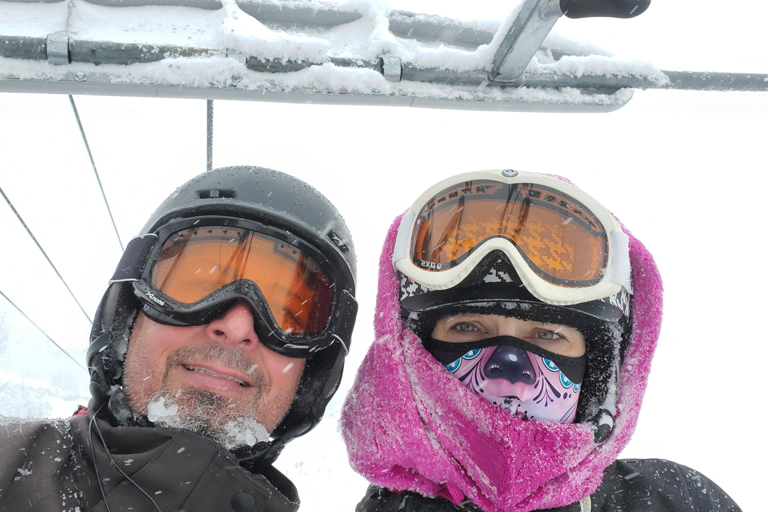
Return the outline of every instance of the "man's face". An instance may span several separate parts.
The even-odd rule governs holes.
[[[298,386],[306,360],[285,357],[269,349],[260,342],[254,330],[254,319],[250,308],[243,302],[237,302],[222,316],[206,325],[187,327],[177,327],[159,324],[140,313],[134,325],[126,355],[124,385],[134,413],[147,414],[150,401],[159,396],[164,396],[178,405],[178,415],[182,420],[202,423],[212,429],[238,418],[255,419],[270,432],[287,413]]]

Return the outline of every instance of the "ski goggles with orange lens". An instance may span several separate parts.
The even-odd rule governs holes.
[[[295,235],[253,222],[237,219],[200,218],[171,223],[158,230],[156,239],[150,235],[143,237],[131,251],[145,254],[133,260],[144,262],[138,278],[120,279],[118,275],[112,282],[132,280],[135,295],[142,301],[144,314],[161,323],[178,326],[204,325],[220,317],[238,300],[246,301],[254,312],[255,330],[261,342],[273,350],[291,357],[306,357],[340,339],[333,319],[356,313],[356,302],[345,286],[350,282],[319,250]]]
[[[543,302],[555,305],[577,304],[614,295],[622,289],[631,290],[628,239],[613,216],[601,205],[576,187],[555,178],[538,174],[509,170],[490,170],[463,174],[440,182],[421,195],[402,218],[392,262],[400,272],[431,290],[447,290],[461,283],[486,255],[494,251],[501,251],[510,259],[527,290]]]

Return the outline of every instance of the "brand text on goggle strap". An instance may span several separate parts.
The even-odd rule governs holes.
[[[162,300],[154,295],[151,291],[147,291],[146,294],[147,298],[156,303],[160,305],[165,305],[165,301]]]

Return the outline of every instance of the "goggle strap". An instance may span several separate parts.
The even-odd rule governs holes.
[[[125,282],[136,281],[141,278],[142,270],[151,250],[157,239],[157,234],[149,233],[134,238],[128,243],[112,278],[110,279],[109,284],[120,282]]]
[[[402,217],[398,228],[398,232],[392,257],[393,267],[396,262],[407,257],[408,247],[407,247],[410,234],[413,228],[413,224],[415,216],[413,212],[407,211]]]
[[[632,294],[631,275],[631,264],[629,258],[629,237],[622,231],[618,230],[610,233],[611,261],[606,273],[606,280],[612,283],[622,286],[628,293]]]
[[[349,354],[349,351],[343,339],[336,334],[333,334],[333,337],[341,344],[345,351],[345,356]]]
[[[358,304],[355,298],[346,288],[342,293],[340,303],[336,313],[340,319],[335,330],[334,337],[343,347],[347,354],[356,317],[358,309]]]

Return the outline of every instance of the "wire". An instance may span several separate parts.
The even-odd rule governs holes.
[[[0,186],[0,193],[3,197],[11,209],[44,256],[50,265],[81,310],[90,324],[94,323],[93,322],[66,282],[31,231],[6,195]]]
[[[106,207],[121,249],[124,253],[125,249],[121,239],[107,199],[97,169],[84,129],[73,96],[69,94],[69,99],[86,149],[99,187]]]
[[[207,171],[210,172],[213,168],[213,131],[214,109],[214,100],[207,100]]]
[[[73,357],[69,352],[56,342],[41,328],[29,317],[7,296],[0,290],[0,295],[9,303],[30,322],[50,341],[66,355],[85,371],[88,371],[85,366],[84,366]]]
[[[104,448],[113,466],[121,473],[124,478],[132,484],[151,501],[158,512],[163,512],[153,498],[138,484],[125,473],[115,460],[109,450],[98,425],[95,420],[97,415],[104,406],[103,404],[93,415],[90,421],[89,428],[92,438],[94,426]],[[96,463],[94,446],[91,440],[91,448],[93,461],[99,483],[99,485],[104,501],[107,512],[111,512],[107,503],[106,496],[104,492],[98,470],[98,464]]]
[[[102,481],[99,472],[98,465],[96,461],[95,451],[95,447],[93,441],[93,427],[95,423],[96,416],[104,406],[103,404],[93,415],[89,423],[89,442],[91,446],[91,451],[92,459],[94,467],[96,474],[97,480],[103,499],[107,512],[112,512],[108,504],[105,492],[104,491]],[[106,448],[103,439],[102,438],[102,442]],[[101,436],[100,431],[99,434]]]

